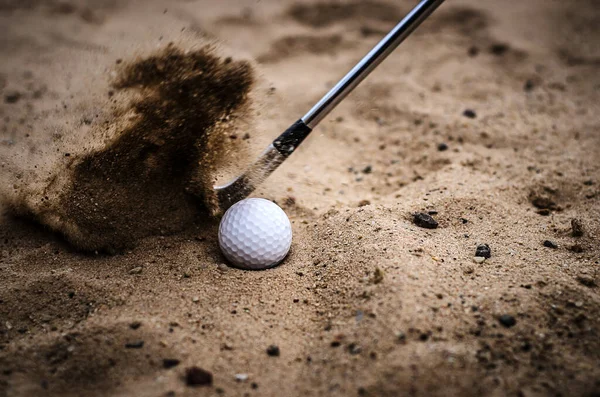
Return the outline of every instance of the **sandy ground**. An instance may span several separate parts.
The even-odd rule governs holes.
[[[204,218],[182,232],[148,237],[129,250],[115,255],[81,253],[42,225],[5,213],[0,224],[0,395],[17,396],[298,396],[302,395],[363,396],[468,396],[600,396],[600,161],[600,3],[596,0],[560,1],[543,0],[507,1],[449,0],[322,123],[297,152],[254,195],[279,202],[292,220],[294,239],[291,254],[280,267],[257,273],[227,268],[216,244],[217,221]],[[64,160],[64,154],[103,147],[94,131],[111,107],[108,82],[117,58],[126,60],[185,34],[187,42],[217,40],[225,54],[252,61],[258,79],[253,95],[256,117],[246,126],[252,133],[248,148],[254,154],[301,115],[359,59],[416,1],[310,3],[297,1],[70,1],[4,0],[0,2],[0,120],[1,192],[41,183],[42,174]],[[213,373],[212,386],[186,386],[185,369],[195,366]],[[413,224],[414,212],[432,212],[440,227],[426,230]],[[489,244],[493,256],[480,264],[473,260],[477,245]],[[572,219],[583,226],[583,236],[573,236]],[[271,344],[279,347],[279,357],[266,354]]]

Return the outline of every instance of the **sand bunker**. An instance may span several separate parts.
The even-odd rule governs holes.
[[[81,156],[75,156],[63,167],[57,170],[42,189],[25,188],[9,203],[14,213],[31,217],[64,235],[68,241],[81,250],[115,252],[133,245],[137,239],[150,235],[173,233],[183,229],[201,213],[206,213],[206,191],[210,191],[212,173],[222,163],[230,160],[237,141],[231,132],[238,120],[247,114],[250,90],[253,83],[253,73],[249,62],[219,58],[209,46],[195,51],[184,51],[170,44],[153,55],[130,62],[119,62],[110,95],[130,95],[126,106],[114,109],[113,119],[97,128],[117,131],[107,147]]]

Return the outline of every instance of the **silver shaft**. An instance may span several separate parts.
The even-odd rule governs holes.
[[[407,37],[411,34],[413,30],[433,12],[444,0],[423,0],[401,21],[343,78],[314,106],[302,118],[305,124],[312,129],[324,118],[375,68]]]

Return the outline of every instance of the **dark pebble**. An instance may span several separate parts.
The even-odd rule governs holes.
[[[267,349],[266,351],[269,356],[275,357],[280,356],[280,350],[278,346],[276,345],[270,345]]]
[[[556,209],[556,203],[551,199],[547,197],[541,196],[534,196],[530,198],[531,202],[536,208],[543,209]]]
[[[525,82],[524,86],[524,90],[528,92],[533,90],[535,88],[535,84],[534,84],[533,80],[529,79]]]
[[[208,386],[212,385],[213,377],[211,373],[205,370],[195,366],[194,367],[190,367],[186,369],[186,384],[189,386]]]
[[[129,327],[134,330],[135,330],[139,328],[140,328],[141,324],[141,322],[137,321],[135,321],[131,323],[130,322]]]
[[[549,240],[545,240],[543,243],[544,246],[548,248],[556,249],[558,248],[557,244]]]
[[[438,151],[444,151],[448,150],[449,147],[448,146],[446,143],[439,143],[437,147]]]
[[[258,389],[258,384],[256,382],[252,382],[251,384],[251,388],[254,389]]]
[[[356,355],[361,353],[362,352],[362,348],[358,345],[356,343],[352,343],[348,346],[348,350],[351,355]]]
[[[496,43],[498,44],[493,44],[490,48],[490,52],[495,55],[497,56],[501,56],[505,54],[509,49],[509,46],[505,44],[501,43]]]
[[[470,109],[466,109],[465,111],[464,109],[463,116],[464,116],[468,118],[474,119],[478,116],[477,115],[475,111]]]
[[[368,165],[361,171],[365,174],[370,174],[372,171],[372,166],[370,165]]]
[[[6,103],[10,103],[10,104],[18,102],[18,101],[21,97],[21,94],[17,91],[12,91],[6,93],[4,98]]]
[[[464,224],[468,223],[468,220],[464,218],[460,218],[461,222]]]
[[[424,213],[415,213],[413,216],[413,223],[418,226],[424,228],[430,229],[434,229],[438,227],[438,222],[429,215]]]
[[[516,320],[513,316],[505,314],[498,317],[498,320],[504,327],[509,328],[515,325],[516,325]]]
[[[180,360],[176,359],[168,358],[167,359],[163,359],[163,366],[165,369],[169,369],[174,367],[180,364]]]
[[[574,237],[580,237],[584,235],[584,231],[583,226],[580,220],[578,219],[572,219],[571,221],[572,235]]]
[[[138,341],[130,342],[125,344],[126,349],[127,348],[136,349],[142,348],[144,345],[144,341],[140,340]]]
[[[478,246],[477,245],[475,256],[478,257],[490,258],[491,256],[491,250],[488,244],[482,244]]]

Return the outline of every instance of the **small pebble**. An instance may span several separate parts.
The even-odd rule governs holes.
[[[484,257],[479,256],[475,256],[473,259],[475,263],[476,263],[480,264],[484,262],[486,258]]]
[[[366,200],[362,200],[358,203],[358,207],[363,207],[371,204],[371,202],[370,201],[365,199]]]
[[[21,94],[17,91],[11,91],[6,93],[4,98],[5,102],[10,104],[18,102],[18,101],[21,97]]]
[[[578,219],[572,219],[571,221],[572,235],[574,237],[581,237],[584,235],[584,231],[583,226],[580,220]]]
[[[167,359],[163,359],[163,366],[165,369],[169,369],[174,367],[180,364],[180,360],[176,359],[168,358]]]
[[[468,118],[475,119],[477,116],[476,112],[474,110],[470,109],[466,109],[465,111],[464,109],[463,116],[464,116]]]
[[[516,325],[516,320],[513,316],[506,314],[505,314],[498,317],[498,320],[504,327],[509,328],[515,325]]]
[[[505,44],[501,43],[496,43],[498,44],[493,44],[490,48],[490,52],[495,55],[497,56],[501,56],[505,54],[509,49],[509,46]]]
[[[557,244],[549,240],[545,240],[543,243],[543,246],[549,248],[556,249],[558,248]]]
[[[361,171],[365,174],[370,174],[372,171],[372,166],[370,165],[368,165]]]
[[[448,150],[449,147],[448,146],[446,143],[439,143],[437,147],[438,151],[444,151]]]
[[[212,385],[213,377],[211,373],[205,370],[195,366],[194,367],[190,367],[186,369],[186,382],[188,386],[208,386]]]
[[[413,223],[418,226],[424,228],[430,229],[434,229],[438,227],[438,222],[429,215],[425,213],[415,213],[413,216]]]
[[[199,302],[199,297],[195,296],[197,297],[193,297],[192,300],[192,302],[196,303]]]
[[[491,256],[491,250],[488,244],[482,244],[477,246],[475,256],[478,257],[490,258]]]
[[[141,274],[143,269],[143,268],[139,266],[134,268],[133,267],[130,271],[129,269],[129,274]]]
[[[138,329],[141,325],[141,322],[139,321],[135,321],[131,323],[130,322],[129,327],[134,330]]]
[[[248,374],[242,373],[235,375],[235,379],[239,382],[243,382],[247,380],[249,378]]]
[[[533,80],[529,79],[525,82],[524,86],[524,90],[528,92],[533,90],[535,86]]]
[[[267,349],[266,351],[269,356],[276,357],[280,355],[280,350],[278,346],[276,345],[270,345]]]
[[[348,350],[351,355],[357,355],[361,353],[362,352],[362,348],[357,344],[356,343],[352,343],[348,346]]]
[[[222,263],[221,263],[217,265],[217,269],[222,272],[226,272],[230,269],[229,268],[226,264]]]

